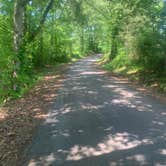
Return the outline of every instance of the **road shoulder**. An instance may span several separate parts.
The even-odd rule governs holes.
[[[43,78],[26,94],[22,98],[8,102],[0,111],[0,166],[10,166],[19,165],[19,163],[22,159],[22,153],[24,149],[31,141],[34,133],[37,127],[41,122],[47,115],[47,111],[54,101],[56,96],[56,92],[62,85],[63,78],[63,74],[66,69],[66,65],[62,65],[57,68],[52,68],[48,69],[44,74]]]

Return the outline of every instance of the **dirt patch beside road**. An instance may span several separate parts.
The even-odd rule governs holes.
[[[61,83],[63,79],[63,74],[62,74],[66,67],[62,66],[60,67],[47,69],[42,80],[38,82],[36,86],[32,89],[23,97],[19,99],[11,101],[6,104],[4,108],[1,108],[0,113],[0,166],[13,166],[18,165],[22,155],[21,154],[25,147],[31,140],[34,132],[36,128],[40,123],[42,119],[44,119],[47,115],[47,111],[54,101],[56,96],[56,90],[62,86]]]

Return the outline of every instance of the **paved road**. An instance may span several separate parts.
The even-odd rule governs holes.
[[[96,69],[93,64],[97,59],[97,57],[89,57],[79,61],[72,65],[65,75],[65,79],[63,83],[63,87],[58,91],[58,97],[56,98],[54,107],[50,110],[47,118],[39,128],[30,147],[28,149],[26,153],[28,159],[24,163],[25,166],[106,166],[141,166],[145,165],[150,166],[166,166],[166,106],[153,98],[141,94],[132,88],[124,81],[119,80],[106,75],[103,71]]]

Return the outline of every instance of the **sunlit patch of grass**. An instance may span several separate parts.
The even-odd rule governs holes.
[[[106,54],[101,57],[103,58],[100,58],[97,62],[97,64],[102,65],[103,65],[109,62],[109,56],[110,55]]]
[[[79,60],[81,58],[73,58],[72,57],[71,62],[75,62]]]
[[[110,71],[119,75],[122,75],[128,77],[130,80],[138,82],[144,85],[144,86],[152,88],[158,90],[163,93],[166,93],[166,73],[162,72],[163,73],[158,73],[154,71],[148,70],[142,65],[138,64],[134,61],[130,60],[132,59],[127,58],[127,55],[121,54],[120,54],[111,61],[106,61],[105,63],[103,58],[101,61],[103,63],[98,63],[103,66],[104,69]]]
[[[150,86],[153,88],[155,88],[159,86],[159,84],[157,83],[155,83]]]
[[[130,75],[138,73],[139,70],[135,68],[136,69],[131,69],[127,71],[127,74]]]
[[[73,62],[75,62],[80,59],[84,57],[83,55],[78,54],[74,54],[72,55],[71,56],[70,61]]]
[[[115,71],[113,72],[120,73],[124,73],[126,70],[127,69],[126,66],[121,67],[113,70]]]
[[[159,79],[160,85],[161,92],[162,90],[165,94],[166,92],[166,73]]]

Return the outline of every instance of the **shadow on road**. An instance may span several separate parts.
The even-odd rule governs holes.
[[[27,157],[25,165],[36,166],[40,165],[73,166],[126,166],[147,165],[162,166],[166,165],[166,129],[165,125],[166,121],[166,106],[161,104],[157,101],[150,97],[146,97],[128,86],[128,83],[124,81],[119,81],[113,78],[110,78],[102,71],[95,69],[92,64],[97,59],[93,58],[86,58],[74,64],[66,74],[66,78],[63,83],[63,88],[60,89],[53,108],[49,112],[48,116],[44,123],[40,126],[31,146],[28,149],[26,153]]]

